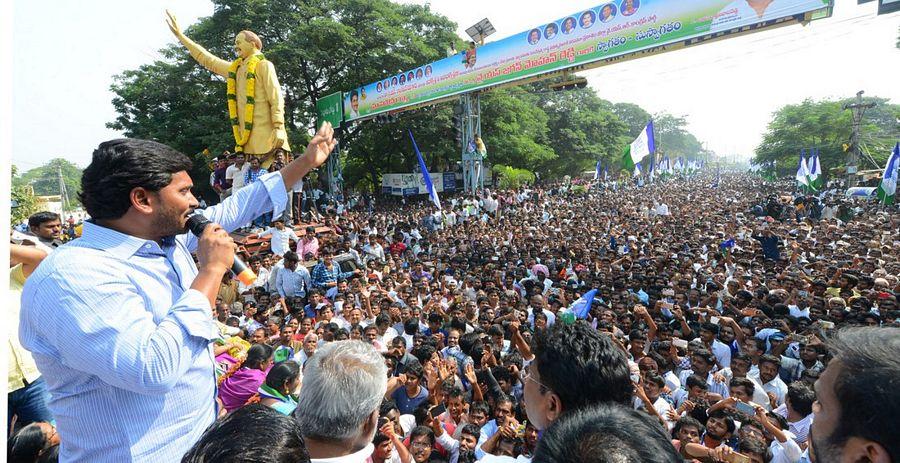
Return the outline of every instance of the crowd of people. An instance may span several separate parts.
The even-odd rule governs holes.
[[[260,254],[244,256],[258,277],[250,286],[224,276],[212,312],[218,334],[210,339],[215,360],[217,420],[182,459],[189,462],[234,461],[508,462],[669,461],[785,462],[894,461],[900,457],[897,382],[900,377],[900,334],[897,297],[900,292],[900,215],[897,208],[862,202],[846,205],[828,194],[816,199],[795,192],[788,183],[771,183],[747,174],[700,174],[644,185],[598,184],[585,191],[560,183],[445,198],[440,212],[428,201],[355,201],[325,211],[329,232],[317,235],[313,227],[296,234],[291,220],[277,214],[257,230],[272,243]],[[49,418],[11,408],[20,429],[8,442],[10,461],[45,461],[65,435],[56,436]],[[37,378],[20,373],[19,383],[32,388]],[[22,265],[10,273],[22,286]]]

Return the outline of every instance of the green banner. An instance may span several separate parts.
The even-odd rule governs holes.
[[[325,121],[330,122],[334,128],[338,128],[343,120],[342,101],[342,92],[336,92],[329,95],[319,98],[316,103],[317,119],[316,128],[320,128]]]

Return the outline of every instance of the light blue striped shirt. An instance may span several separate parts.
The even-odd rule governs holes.
[[[298,263],[296,269],[292,271],[286,268],[279,270],[276,279],[276,289],[281,297],[305,297],[310,289],[311,281],[310,273],[302,264]]]
[[[61,439],[60,462],[178,462],[216,417],[213,349],[209,341],[218,336],[207,298],[198,291],[189,289],[198,272],[190,253],[197,248],[198,239],[189,233],[163,240],[162,246],[88,222],[84,224],[83,237],[59,248],[44,261],[28,279],[23,292],[19,334],[22,345],[32,353],[51,393],[50,407]],[[230,232],[274,207],[277,216],[286,204],[286,191],[279,172],[265,176],[226,199],[223,203],[205,210],[204,215]]]

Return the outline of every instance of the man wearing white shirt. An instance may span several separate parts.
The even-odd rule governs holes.
[[[778,407],[773,412],[783,417],[787,420],[790,432],[795,436],[795,441],[799,444],[803,444],[807,442],[810,428],[812,424],[814,416],[812,412],[812,406],[815,399],[815,393],[809,385],[803,382],[794,382],[789,385],[785,404]]]
[[[725,384],[730,384],[733,378],[747,378],[754,384],[754,388],[751,401],[758,404],[762,405],[767,411],[771,409],[767,395],[758,379],[758,369],[751,370],[752,363],[749,355],[743,353],[739,353],[732,358],[731,367],[721,369],[716,373],[722,375],[725,379]],[[751,376],[751,371],[757,372]]]
[[[249,169],[249,164],[245,163],[245,156],[241,153],[234,154],[234,164],[228,167],[225,174],[226,180],[231,182],[231,194],[235,193],[245,185],[245,175]]]
[[[292,228],[286,228],[283,219],[277,218],[272,221],[273,226],[258,235],[251,235],[247,238],[255,237],[260,238],[271,236],[270,248],[274,255],[281,257],[290,250],[290,241],[297,243],[300,239]]]
[[[364,259],[367,263],[370,259],[382,262],[386,260],[385,251],[381,244],[377,242],[377,238],[368,234],[365,238],[365,243],[363,247]]]
[[[258,277],[249,285],[245,285],[243,281],[238,281],[238,290],[241,295],[254,288],[265,288],[268,284],[269,270],[261,266],[261,258],[257,255],[255,255],[250,257],[247,263],[250,268]]]
[[[719,331],[719,326],[708,322],[701,324],[700,333],[700,339],[704,344],[715,356],[721,369],[730,367],[731,361],[731,349],[725,344],[715,339]]]
[[[778,375],[780,364],[780,359],[771,355],[764,355],[760,358],[759,365],[759,380],[763,386],[763,390],[769,395],[770,403],[773,408],[777,407],[783,404],[788,391],[787,385],[781,379]]]

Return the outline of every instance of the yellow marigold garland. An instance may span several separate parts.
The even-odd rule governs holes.
[[[227,93],[229,117],[231,122],[234,138],[236,142],[235,152],[243,152],[244,145],[248,142],[253,126],[253,120],[255,100],[255,91],[256,69],[259,62],[266,58],[261,54],[256,54],[249,58],[246,75],[246,103],[244,109],[244,132],[242,137],[240,130],[237,109],[236,82],[236,76],[237,70],[243,62],[243,58],[238,58],[231,63],[228,74],[227,81]]]

